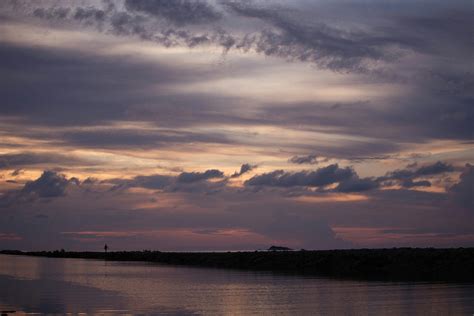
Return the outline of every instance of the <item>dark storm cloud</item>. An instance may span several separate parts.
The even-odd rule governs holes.
[[[199,45],[212,43],[218,45],[227,50],[232,46],[235,41],[232,36],[221,30],[196,31],[180,28],[184,25],[204,24],[221,19],[221,13],[205,1],[195,1],[181,0],[179,1],[126,1],[123,9],[119,9],[120,5],[113,2],[104,2],[97,8],[92,5],[88,6],[76,6],[75,11],[69,8],[56,6],[50,7],[40,3],[36,5],[31,3],[10,7],[14,15],[19,13],[28,16],[31,10],[33,16],[56,25],[77,26],[77,23],[90,27],[96,27],[98,31],[124,36],[134,36],[140,39],[157,43],[167,47],[181,45],[192,47]],[[173,22],[176,27],[168,23]],[[8,4],[3,5],[8,9]]]
[[[217,178],[223,178],[224,176],[223,172],[219,170],[215,169],[209,169],[211,170],[207,170],[204,172],[184,172],[180,174],[177,178],[177,182],[182,183],[190,183],[205,180]]]
[[[5,192],[0,197],[0,207],[10,207],[27,202],[33,202],[40,198],[46,198],[50,199],[65,196],[66,194],[66,190],[69,185],[80,185],[79,181],[75,178],[68,179],[62,174],[48,170],[43,172],[41,176],[34,180],[26,182],[22,188],[18,190],[12,190]]]
[[[53,197],[64,196],[67,185],[71,182],[65,176],[57,173],[53,171],[44,171],[42,175],[36,180],[27,182],[24,186],[20,193],[23,194],[33,194],[39,197]]]
[[[170,185],[174,181],[174,177],[165,175],[157,174],[152,175],[144,176],[137,176],[132,179],[110,179],[105,181],[105,183],[110,183],[115,186],[111,190],[125,189],[133,187],[140,187],[150,189],[163,189]]]
[[[421,187],[431,187],[431,182],[427,180],[423,180],[415,181],[416,178],[423,177],[430,177],[446,173],[455,171],[455,168],[453,166],[441,161],[436,162],[431,164],[424,165],[417,168],[417,164],[410,165],[405,169],[400,169],[393,171],[389,172],[384,176],[377,178],[377,182],[387,185],[392,185],[390,184],[396,183],[406,188]]]
[[[344,168],[340,168],[336,163],[325,167],[320,168],[315,171],[304,171],[291,173],[279,170],[255,176],[245,182],[246,185],[257,186],[275,186],[282,187],[303,186],[316,187],[323,186],[342,181],[352,178],[355,174],[354,170],[348,167]]]
[[[334,28],[324,23],[310,24],[303,23],[296,18],[286,15],[283,8],[268,8],[251,5],[247,2],[228,2],[224,4],[234,12],[242,16],[259,19],[267,22],[276,28],[276,30],[265,30],[255,37],[249,36],[237,46],[242,46],[246,49],[252,48],[266,55],[275,56],[307,62],[314,62],[321,66],[336,70],[342,70],[361,71],[364,67],[362,63],[366,60],[390,60],[394,58],[390,53],[383,50],[391,45],[399,45],[404,44],[387,37],[378,37],[360,32],[349,32]]]
[[[278,170],[268,173],[257,175],[246,181],[244,185],[251,186],[266,186],[285,187],[287,188],[296,186],[307,187],[320,187],[335,183],[339,183],[334,189],[326,190],[328,192],[339,192],[346,193],[367,191],[377,189],[384,186],[389,186],[396,183],[406,188],[423,187],[427,187],[431,186],[431,181],[423,180],[416,181],[417,178],[427,176],[434,176],[449,172],[455,171],[454,167],[443,162],[439,161],[438,162],[416,168],[397,170],[389,172],[384,176],[378,178],[374,177],[360,178],[356,172],[350,167],[340,168],[337,163],[312,171],[286,172],[282,170]],[[320,192],[326,192],[321,189]]]
[[[366,72],[378,62],[382,61],[391,62],[398,59],[402,53],[396,48],[401,48],[428,54],[441,55],[447,51],[467,56],[469,37],[464,31],[472,26],[468,10],[470,6],[469,2],[458,2],[447,6],[440,2],[432,4],[430,10],[425,10],[418,2],[401,2],[395,11],[390,5],[375,2],[352,4],[336,1],[329,3],[308,3],[297,1],[283,5],[276,5],[272,3],[241,1],[221,1],[217,7],[204,1],[181,0],[177,1],[131,1],[125,0],[125,11],[112,3],[104,3],[95,9],[91,6],[76,7],[76,14],[71,14],[71,18],[80,17],[81,21],[87,20],[91,24],[107,20],[110,26],[101,30],[126,35],[135,35],[140,38],[171,46],[176,45],[192,46],[211,43],[222,47],[226,51],[233,48],[245,51],[251,50],[272,56],[279,56],[286,59],[313,62],[320,66],[336,70]],[[63,19],[68,15],[59,13],[68,9],[55,6],[43,7],[39,4],[39,17],[48,20]],[[224,21],[218,21],[223,15],[216,7],[226,10],[226,17],[243,19],[248,31],[235,30]],[[186,28],[175,28],[158,23],[156,17],[162,17],[179,25],[201,23],[210,27],[204,29]],[[360,27],[361,16],[366,25]],[[349,27],[339,21],[348,20]],[[215,21],[219,22],[218,28],[212,26]],[[357,22],[357,27],[350,27],[352,22]],[[373,14],[367,15],[369,9]]]
[[[454,171],[454,167],[441,161],[437,161],[436,163],[430,165],[426,165],[419,168],[414,171],[414,174],[417,176],[433,175],[447,172],[451,172]]]
[[[295,194],[308,193],[304,191],[298,191],[292,192],[292,187],[321,187],[338,182],[338,186],[334,189],[324,190],[319,190],[320,193],[333,192],[343,192],[343,193],[368,191],[379,188],[380,184],[378,180],[374,178],[360,178],[351,167],[341,168],[336,164],[320,168],[315,171],[287,172],[280,170],[276,170],[272,172],[256,175],[245,182],[246,187],[255,186],[267,186],[279,187],[287,190],[289,195]],[[208,194],[222,190],[227,186],[227,178],[222,171],[215,169],[211,169],[204,172],[183,172],[176,176],[170,176],[157,174],[148,176],[137,176],[130,180],[122,179],[116,179],[106,180],[105,183],[110,183],[114,185],[113,190],[135,187],[164,190],[168,192],[176,192],[203,193]],[[240,172],[232,174],[229,178],[236,178],[245,173],[250,171],[255,167],[248,164],[243,164]],[[223,179],[215,182],[206,181],[213,179]]]
[[[242,175],[252,170],[257,167],[257,166],[246,163],[247,164],[242,164],[239,172],[236,172],[230,177],[235,178],[240,177]]]
[[[166,28],[162,26],[157,26],[152,22],[143,16],[139,16],[123,12],[117,12],[110,17],[110,32],[116,35],[123,36],[131,36],[167,47],[182,46],[192,48],[201,45],[215,44],[222,47],[226,51],[230,49],[228,42],[230,41],[233,45],[234,41],[231,36],[223,32],[213,32],[215,33],[203,32],[197,33],[184,29]]]
[[[291,157],[288,161],[295,164],[316,164],[318,156],[314,154],[310,154],[310,155],[299,156],[295,156]]]
[[[198,191],[205,192],[207,189],[212,190],[216,189],[216,186],[209,184],[207,180],[216,179],[223,179],[225,174],[221,171],[216,169],[210,169],[203,172],[183,172],[176,176],[158,174],[137,176],[131,179],[114,179],[104,180],[104,183],[109,183],[114,185],[112,190],[132,188],[133,187],[137,187],[160,190],[165,190],[170,192],[183,191]],[[220,181],[219,186],[225,185],[225,181]]]
[[[134,11],[164,18],[179,25],[201,23],[207,23],[212,22],[221,18],[221,14],[212,6],[205,1],[197,0],[177,0],[173,1],[161,0],[149,1],[151,0],[125,0],[125,7],[130,11]]]
[[[259,3],[231,1],[223,1],[219,4],[233,17],[265,23],[265,27],[253,21],[242,21],[254,30],[243,33],[233,29],[224,22],[218,21],[223,16],[215,7],[206,2],[186,0],[174,1],[149,1],[145,0],[131,1],[126,0],[125,11],[121,11],[113,4],[96,10],[90,7],[77,7],[72,19],[78,19],[87,24],[101,23],[99,29],[109,31],[122,35],[131,35],[168,46],[183,45],[191,47],[203,44],[213,44],[221,47],[226,51],[233,48],[244,51],[250,50],[267,55],[314,63],[321,67],[346,72],[369,72],[381,74],[386,70],[374,71],[376,62],[392,62],[397,60],[402,54],[398,48],[431,54],[443,54],[443,47],[454,40],[451,34],[467,29],[471,26],[470,17],[464,10],[459,10],[456,5],[443,7],[444,10],[432,10],[432,16],[409,15],[403,10],[387,15],[381,5],[377,10],[382,19],[369,18],[365,21],[369,27],[348,28],[339,26],[333,22],[343,17],[353,20],[353,16],[359,17],[367,14],[365,5],[350,5],[336,2],[334,6],[344,7],[333,20],[330,5],[324,4],[308,5],[297,1],[288,8],[267,3]],[[39,13],[37,17],[48,20],[64,20],[67,16],[67,8],[50,7],[36,9]],[[191,28],[170,27],[159,23],[158,17],[163,17],[179,26],[200,23],[209,26],[203,30]],[[455,42],[457,48],[463,44],[466,51],[465,41]],[[108,21],[109,26],[102,29],[104,18]],[[218,27],[212,27],[213,22],[221,22]],[[317,21],[312,17],[311,13],[317,14]],[[468,5],[459,2],[459,8]],[[402,8],[410,7],[406,4],[400,4]]]
[[[336,192],[341,192],[346,193],[367,191],[378,188],[380,186],[379,182],[372,178],[359,178],[356,174],[350,178],[341,181],[335,189]]]
[[[430,176],[454,171],[455,170],[453,166],[441,161],[438,161],[434,163],[422,166],[418,168],[412,168],[397,170],[387,173],[385,177],[381,177],[380,180],[388,179],[387,180],[393,179],[398,180],[411,180],[414,178],[425,176]]]
[[[394,9],[388,3],[381,4],[376,2],[350,3],[343,1],[321,2],[311,2],[299,1],[277,5],[268,2],[226,1],[222,4],[231,12],[245,18],[266,23],[262,31],[248,34],[240,41],[236,41],[235,46],[246,50],[251,49],[269,56],[277,56],[287,59],[314,63],[321,67],[343,72],[353,72],[370,74],[385,80],[404,80],[404,75],[384,66],[396,63],[410,52],[439,56],[454,54],[467,65],[470,39],[464,30],[472,28],[472,21],[468,11],[470,4],[461,1],[451,5],[434,4],[430,10],[422,9],[420,3],[402,2]]]
[[[171,180],[171,177],[162,175],[154,175],[150,176],[138,176],[134,178],[136,185],[142,187],[152,189],[161,189],[165,187],[170,184]]]
[[[379,188],[381,185],[379,180],[375,178],[360,178],[354,170],[350,167],[340,168],[337,163],[328,166],[320,168],[314,171],[286,172],[282,170],[278,170],[268,173],[257,175],[246,181],[244,185],[251,186],[271,186],[288,188],[293,187],[321,187],[332,184],[339,183],[334,189],[322,190],[317,191],[321,193],[328,192],[339,192],[346,193],[367,191]]]
[[[445,42],[453,41],[449,35],[471,26],[469,16],[458,10],[448,13],[449,19],[444,12],[434,12],[435,17],[423,17],[387,16],[385,22],[378,26],[372,19],[368,23],[373,22],[372,29],[362,31],[362,28],[350,31],[333,25],[329,22],[320,22],[314,23],[314,19],[308,19],[305,6],[288,9],[282,6],[275,6],[258,3],[231,1],[220,4],[232,15],[236,15],[242,18],[249,18],[266,23],[266,28],[250,21],[248,25],[256,27],[253,31],[243,35],[237,34],[223,23],[218,31],[212,29],[200,34],[192,30],[155,28],[150,31],[145,21],[127,13],[121,13],[112,18],[116,20],[120,17],[121,23],[114,23],[120,34],[133,34],[145,39],[163,43],[169,46],[182,44],[193,47],[197,44],[213,44],[223,47],[226,52],[232,48],[245,51],[252,50],[270,56],[275,56],[287,59],[314,63],[321,67],[338,71],[368,73],[383,75],[384,71],[371,70],[377,61],[394,62],[402,55],[400,48],[425,53],[439,54],[440,47],[438,38],[441,33]],[[143,12],[165,15],[165,7],[171,7],[169,17],[172,21],[174,16],[182,16],[182,2],[164,5],[160,2],[127,1],[129,12],[141,7]],[[188,16],[178,23],[194,23],[194,13],[197,17],[208,15],[207,21],[213,22],[221,16],[215,11],[198,14],[191,9]],[[406,18],[409,27],[400,28],[402,18]],[[364,15],[364,10],[353,6],[354,13]],[[442,26],[435,28],[430,27],[433,21],[440,21]],[[315,11],[325,10],[324,5],[319,8],[310,8]],[[413,29],[418,29],[423,36],[417,36]],[[398,75],[390,74],[391,78]],[[213,8],[207,4],[206,8]]]
[[[426,180],[414,181],[411,179],[406,179],[401,182],[401,185],[406,188],[419,187],[430,187],[432,183]]]

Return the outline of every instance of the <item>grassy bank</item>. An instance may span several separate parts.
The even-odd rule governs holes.
[[[474,282],[474,248],[439,249],[427,248],[394,248],[392,249],[368,249],[346,250],[312,251],[281,251],[225,252],[221,253],[213,252],[190,253],[182,252],[141,251],[111,252],[69,252],[65,251],[39,252],[3,251],[0,253],[35,256],[65,258],[98,259],[120,261],[145,261],[166,264],[224,268],[252,270],[260,270],[298,274],[365,279],[392,280],[439,281]]]

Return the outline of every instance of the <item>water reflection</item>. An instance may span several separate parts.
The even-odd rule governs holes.
[[[14,309],[29,312],[57,313],[62,312],[128,312],[135,313],[140,312],[170,315],[226,314],[239,315],[264,314],[298,315],[331,314],[382,314],[387,315],[472,314],[474,310],[474,284],[399,283],[354,281],[296,277],[266,273],[165,266],[145,263],[110,262],[73,259],[55,259],[0,255],[0,309]]]
[[[8,307],[1,309],[16,310],[23,310],[27,312],[60,313],[70,312],[75,313],[79,313],[83,312],[90,313],[101,310],[106,310],[113,306],[116,308],[124,308],[124,304],[125,300],[116,293],[62,281],[46,279],[38,279],[34,280],[22,279],[18,279],[7,276],[0,276],[0,301]],[[81,304],[86,301],[88,304]],[[76,298],[80,297],[80,301]]]

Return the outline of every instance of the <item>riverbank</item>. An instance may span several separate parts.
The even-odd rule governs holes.
[[[429,248],[394,248],[392,249],[365,249],[314,251],[266,251],[244,252],[171,252],[149,251],[85,252],[51,251],[33,252],[26,252],[6,250],[0,253],[5,254],[63,258],[97,259],[119,261],[144,261],[165,264],[266,271],[334,277],[384,280],[470,282],[474,282],[474,248],[437,249]]]

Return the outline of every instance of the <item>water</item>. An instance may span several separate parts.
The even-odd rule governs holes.
[[[148,263],[126,262],[106,262],[97,260],[61,259],[0,255],[0,310],[13,310],[28,313],[81,313],[130,314],[142,313],[164,315],[371,315],[472,315],[474,311],[474,284],[413,283],[401,282],[373,282],[279,275],[269,273],[167,266]]]

